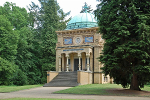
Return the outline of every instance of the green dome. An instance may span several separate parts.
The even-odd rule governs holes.
[[[82,13],[81,13],[75,16],[68,22],[66,30],[77,29],[86,28],[97,27],[97,25],[98,27],[97,22],[93,14],[86,12]]]

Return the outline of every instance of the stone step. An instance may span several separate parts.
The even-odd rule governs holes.
[[[77,72],[61,72],[50,82],[45,84],[44,87],[71,87],[78,86],[77,79]]]

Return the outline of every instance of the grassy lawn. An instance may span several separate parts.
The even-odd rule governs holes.
[[[55,92],[54,93],[70,94],[84,94],[99,95],[105,95],[120,96],[132,96],[136,95],[135,91],[130,91],[126,89],[122,90],[123,89],[121,85],[113,84],[91,84],[87,85],[83,85],[71,88],[68,89]],[[148,86],[145,86],[145,88],[141,90],[147,91],[150,91],[150,86],[146,85]],[[136,92],[138,92],[137,90]],[[131,93],[128,93],[129,92]]]
[[[42,84],[38,85],[32,85],[18,86],[0,86],[0,93],[12,92],[22,90],[33,88],[38,87],[40,87],[44,85]]]
[[[145,85],[144,88],[141,89],[145,91],[150,91],[150,85]]]
[[[54,93],[58,93],[73,94],[88,94],[101,95],[106,94],[106,91],[104,91],[105,89],[118,88],[122,88],[121,85],[111,84],[90,84],[86,85],[83,85],[71,88],[64,90],[54,92]]]
[[[48,98],[12,98],[10,99],[1,99],[4,100],[86,100],[84,99],[60,99]]]

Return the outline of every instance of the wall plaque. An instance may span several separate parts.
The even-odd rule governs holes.
[[[85,43],[92,43],[94,39],[93,40],[93,36],[88,36],[86,37],[85,38]]]
[[[70,37],[71,38],[68,37],[66,38],[64,38],[64,43],[65,45],[69,45],[73,43],[73,39]]]
[[[80,51],[85,49],[68,49],[66,50],[62,50],[65,51]]]

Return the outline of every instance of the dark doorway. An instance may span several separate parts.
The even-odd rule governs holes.
[[[74,71],[75,71],[79,70],[79,66],[78,68],[79,64],[79,59],[74,59]],[[82,58],[80,62],[81,62],[81,70],[82,68]]]

